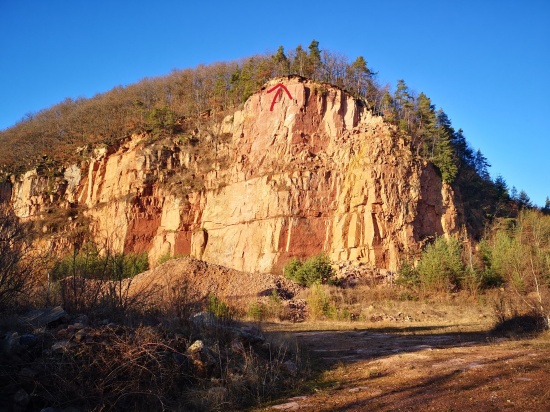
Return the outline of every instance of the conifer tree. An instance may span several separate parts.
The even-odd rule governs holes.
[[[437,138],[436,131],[436,124],[435,107],[431,103],[431,101],[424,93],[420,93],[416,100],[416,108],[415,112],[416,126],[414,132],[416,142],[419,146],[421,154],[429,159],[433,159],[435,155],[435,147]]]
[[[380,111],[389,122],[395,122],[397,114],[396,114],[394,101],[390,93],[386,90],[381,100]]]
[[[547,215],[550,214],[550,198],[547,196],[546,198],[544,207],[542,208],[542,212]]]
[[[372,81],[373,74],[369,68],[368,69],[367,63],[363,56],[359,56],[351,65],[349,70],[353,84],[353,88],[359,95],[363,96],[367,96],[367,89],[369,85]]]
[[[276,65],[276,74],[277,76],[289,74],[290,70],[290,63],[286,55],[285,55],[283,46],[281,45],[278,49],[276,55],[273,56],[273,59]]]
[[[306,75],[314,79],[315,80],[319,78],[319,72],[321,64],[321,53],[319,49],[319,42],[313,39],[311,43],[308,47],[309,51],[307,58],[307,70]]]
[[[522,208],[532,208],[533,206],[529,197],[525,191],[521,190],[518,196],[517,201],[519,207]]]
[[[473,151],[470,147],[465,137],[462,129],[459,129],[457,132],[453,133],[451,139],[453,147],[455,151],[457,161],[459,168],[468,166],[469,167],[474,167],[474,156]]]
[[[308,57],[307,54],[301,45],[298,45],[295,50],[295,55],[293,60],[291,64],[291,73],[296,74],[302,76],[306,76],[306,69]]]
[[[490,176],[488,170],[489,167],[491,166],[486,158],[479,149],[478,149],[474,157],[474,162],[475,170],[479,177],[486,181],[490,181]]]
[[[414,107],[414,99],[411,94],[404,80],[398,80],[397,87],[394,96],[395,111],[396,111],[400,129],[406,131],[410,130],[411,123]]]
[[[510,196],[509,195],[508,187],[506,182],[504,178],[500,175],[499,175],[495,178],[494,185],[494,186],[498,199],[503,200],[508,200]]]
[[[455,154],[452,144],[452,135],[455,134],[448,117],[442,109],[439,109],[436,115],[436,130],[434,140],[433,149],[434,162],[441,171],[443,180],[449,183],[453,182],[458,172],[458,169]]]

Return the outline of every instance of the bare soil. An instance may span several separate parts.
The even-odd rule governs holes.
[[[490,297],[465,299],[458,297],[442,300],[403,301],[387,298],[381,293],[365,290],[338,291],[341,301],[356,301],[350,309],[360,315],[362,322],[282,322],[261,325],[267,333],[282,334],[299,342],[309,355],[314,378],[294,391],[295,397],[278,401],[255,410],[346,411],[550,411],[550,333],[537,336],[505,336],[491,333],[494,323]],[[269,296],[274,289],[281,295],[300,296],[300,291],[285,279],[277,276],[249,274],[186,258],[172,261],[136,277],[133,286],[137,294],[144,287],[160,290],[162,296],[182,282],[194,290],[192,294],[201,300],[211,292],[230,302],[250,302],[261,296]]]
[[[314,324],[310,329],[304,323],[298,327],[287,325],[290,333],[311,353],[312,365],[318,376],[296,397],[280,401],[261,410],[342,411],[498,411],[506,410],[523,411],[550,411],[550,337],[547,333],[534,338],[501,338],[489,332],[491,322],[487,321],[484,325],[442,325],[440,321],[437,325],[383,324],[359,325],[349,324],[348,330],[323,330],[328,324]],[[270,327],[280,332],[285,329],[283,325]]]
[[[155,268],[140,274],[132,279],[130,289],[130,295],[149,295],[160,301],[164,300],[177,289],[186,294],[185,298],[190,299],[203,300],[211,294],[215,295],[219,298],[234,305],[245,305],[263,296],[270,296],[274,291],[284,298],[292,298],[301,288],[282,276],[244,272],[205,262],[189,257],[183,257],[170,260]]]

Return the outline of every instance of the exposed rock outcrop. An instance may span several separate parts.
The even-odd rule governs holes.
[[[105,240],[116,250],[148,251],[152,263],[165,254],[189,254],[207,261],[245,271],[276,272],[293,256],[304,257],[325,251],[335,260],[356,260],[390,270],[396,270],[403,255],[416,253],[422,239],[435,235],[449,235],[458,230],[457,208],[452,189],[443,182],[433,166],[414,156],[409,143],[380,117],[372,115],[365,104],[337,88],[294,77],[274,79],[247,100],[243,108],[198,137],[210,143],[208,154],[168,139],[164,144],[149,142],[147,135],[135,135],[116,148],[96,149],[90,159],[67,168],[53,190],[51,181],[33,171],[12,180],[11,193],[6,194],[20,217],[30,219],[42,217],[53,207],[69,211],[76,208],[80,219],[85,216],[96,239]],[[268,92],[281,82],[289,93]],[[45,222],[43,232],[53,231]]]

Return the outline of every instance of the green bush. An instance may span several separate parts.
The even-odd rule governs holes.
[[[89,243],[71,255],[67,256],[55,264],[52,270],[52,275],[55,280],[60,280],[70,276],[74,276],[88,279],[105,280],[119,280],[133,277],[149,269],[147,252],[137,254],[127,253],[101,253],[96,245]]]
[[[458,240],[453,238],[447,239],[441,237],[437,237],[434,243],[427,246],[417,267],[418,276],[422,287],[429,290],[440,291],[450,291],[455,290],[461,287],[461,282],[465,274],[465,270],[462,258],[461,246]]]
[[[498,256],[499,252],[494,250],[486,239],[483,239],[478,245],[479,254],[482,262],[481,277],[481,287],[484,288],[501,287],[504,283],[504,279],[498,264],[494,265],[494,256]],[[503,240],[507,243],[506,239],[501,239]]]
[[[146,253],[133,254],[129,253],[113,253],[109,250],[100,250],[94,243],[88,243],[56,263],[51,270],[52,279],[56,282],[64,309],[70,312],[86,312],[90,315],[99,316],[124,316],[131,312],[131,307],[136,308],[141,297],[131,297],[130,292],[131,279],[136,275],[148,269],[148,257]]]
[[[248,316],[253,319],[257,321],[263,321],[267,319],[282,319],[284,315],[284,306],[281,299],[278,295],[276,290],[273,288],[272,294],[268,297],[267,302],[255,302],[250,305],[248,309]]]
[[[420,285],[420,279],[419,274],[414,265],[409,262],[404,262],[398,272],[399,276],[396,283],[403,286],[414,287]]]
[[[546,216],[538,211],[529,210],[521,212],[516,220],[502,220],[496,221],[491,233],[484,242],[479,245],[484,254],[484,268],[486,273],[500,281],[504,280],[508,286],[512,287],[519,295],[531,295],[523,301],[535,300],[529,303],[531,308],[550,313],[550,301],[547,296],[550,296],[550,216]]]
[[[222,319],[229,318],[230,314],[230,309],[228,305],[217,297],[215,294],[211,293],[208,298],[207,310],[211,313],[218,318]]]
[[[161,265],[166,262],[172,260],[184,258],[189,256],[190,255],[180,254],[173,255],[169,252],[167,252],[159,257],[156,264],[159,265]]]
[[[307,303],[309,311],[309,317],[312,319],[322,319],[320,318],[332,319],[336,318],[337,310],[335,306],[331,301],[330,296],[326,292],[322,285],[318,283],[314,283],[309,291],[307,299]]]
[[[291,259],[285,266],[284,271],[285,276],[303,286],[310,286],[314,284],[325,284],[334,282],[334,272],[332,268],[330,260],[326,254],[322,253],[308,259],[304,262],[302,262],[296,258]]]
[[[266,308],[264,304],[255,302],[250,305],[248,309],[248,317],[249,317],[256,321],[262,321],[265,319],[266,313]]]

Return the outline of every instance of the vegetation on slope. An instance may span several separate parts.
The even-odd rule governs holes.
[[[134,133],[148,133],[152,138],[173,137],[178,141],[196,144],[200,131],[218,122],[234,110],[271,78],[284,75],[297,75],[336,85],[365,100],[370,110],[396,125],[399,133],[406,137],[416,154],[435,164],[440,172],[443,180],[454,185],[462,196],[469,231],[479,237],[485,222],[495,217],[515,215],[518,209],[531,203],[524,191],[518,195],[514,188],[510,191],[502,177],[492,180],[488,172],[489,163],[480,151],[474,151],[469,145],[461,129],[455,130],[443,109],[438,109],[425,94],[412,91],[403,80],[399,81],[393,93],[388,85],[383,87],[376,82],[376,75],[362,55],[351,61],[340,53],[320,49],[318,41],[313,40],[306,50],[300,45],[286,53],[282,46],[273,54],[258,55],[236,61],[202,65],[192,69],[179,70],[162,77],[144,79],[136,84],[118,87],[89,99],[69,99],[37,113],[27,115],[13,127],[0,132],[0,173],[4,178],[36,167],[40,173],[55,174],[60,167],[83,158],[93,145],[113,145]],[[201,151],[213,150],[211,143],[202,145]]]

